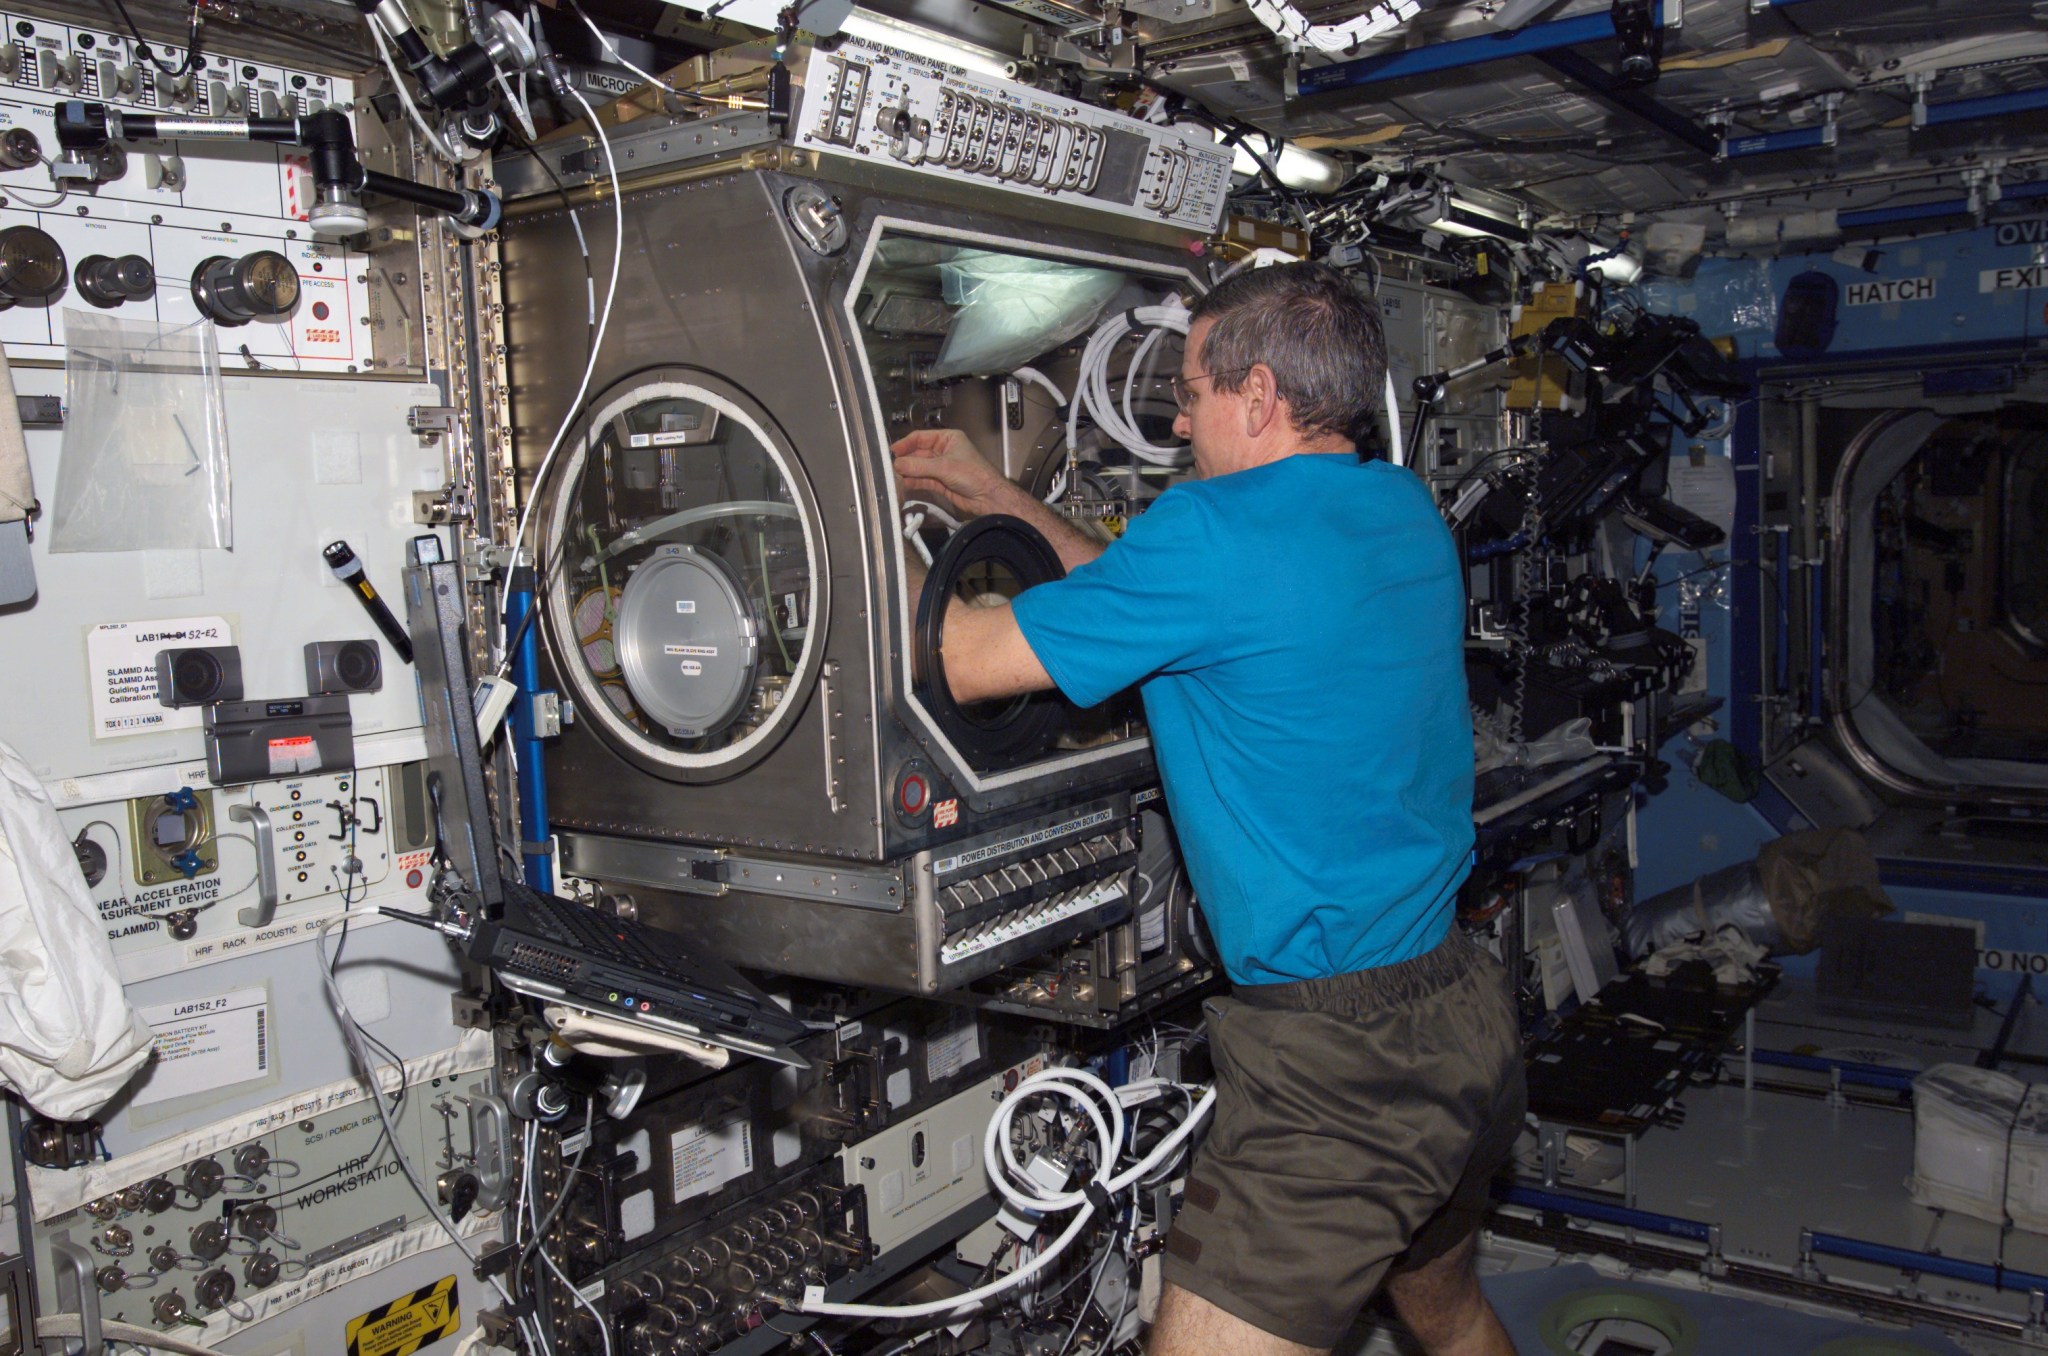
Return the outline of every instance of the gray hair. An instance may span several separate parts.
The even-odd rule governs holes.
[[[1344,273],[1323,263],[1307,262],[1244,270],[1207,293],[1192,310],[1191,321],[1213,320],[1200,358],[1205,368],[1216,375],[1211,385],[1229,393],[1241,389],[1248,369],[1262,363],[1270,369],[1296,428],[1307,434],[1329,434],[1361,442],[1383,397],[1387,358],[1381,316],[1376,301],[1358,291]]]

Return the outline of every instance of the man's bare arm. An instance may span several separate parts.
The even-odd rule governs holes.
[[[1065,570],[1070,571],[1097,558],[1105,548],[1104,543],[1078,530],[1070,520],[1012,482],[1004,481],[1013,493],[1002,497],[1008,502],[999,511],[1021,519],[1037,530],[1055,550]]]
[[[1050,689],[1055,686],[1025,639],[1008,603],[975,604],[955,596],[948,603],[942,635],[942,656],[949,689],[955,701],[962,704]],[[919,561],[910,559],[907,582],[914,613],[929,577]]]
[[[894,465],[906,494],[948,501],[967,518],[996,512],[1018,517],[1040,532],[1054,548],[1065,568],[1071,570],[1098,557],[1104,545],[1075,528],[1072,523],[1000,473],[962,432],[951,429],[932,429],[911,433],[893,445]]]
[[[947,611],[941,653],[952,698],[962,704],[1052,689],[1055,684],[1030,646],[1008,604],[982,607],[955,600]]]

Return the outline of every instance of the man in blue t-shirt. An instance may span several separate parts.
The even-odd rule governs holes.
[[[1479,1290],[1472,1258],[1488,1181],[1511,1151],[1525,1102],[1515,1008],[1501,969],[1453,925],[1454,897],[1469,868],[1473,763],[1464,673],[1462,564],[1425,487],[1412,473],[1356,455],[1385,378],[1385,349],[1377,308],[1332,268],[1304,263],[1240,273],[1195,307],[1175,392],[1198,479],[1167,491],[1106,550],[996,472],[957,430],[912,433],[893,448],[906,493],[945,497],[967,515],[1009,512],[1041,530],[1071,572],[999,609],[952,608],[945,623],[943,663],[954,698],[966,702],[1055,687],[1084,707],[1139,684],[1170,811],[1234,992],[1206,1006],[1219,1100],[1166,1248],[1165,1291],[1149,1349],[1153,1356],[1316,1352],[1333,1347],[1380,1284],[1430,1356],[1513,1356],[1511,1343]]]

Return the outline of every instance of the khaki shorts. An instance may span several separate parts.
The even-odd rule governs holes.
[[[1344,1335],[1388,1273],[1417,1267],[1445,1254],[1475,1230],[1486,1208],[1490,1180],[1510,1156],[1525,1112],[1526,1092],[1518,1024],[1504,969],[1453,926],[1447,939],[1427,955],[1387,967],[1294,984],[1247,986],[1206,1004],[1218,1094],[1215,1118],[1192,1164],[1182,1209],[1166,1244],[1163,1277],[1268,1333],[1310,1347],[1329,1348]]]

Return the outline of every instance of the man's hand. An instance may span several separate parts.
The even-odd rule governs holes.
[[[913,432],[891,445],[895,468],[906,496],[916,496],[952,504],[964,519],[995,512],[1013,512],[1020,491],[987,461],[967,436],[956,429],[932,429]]]

